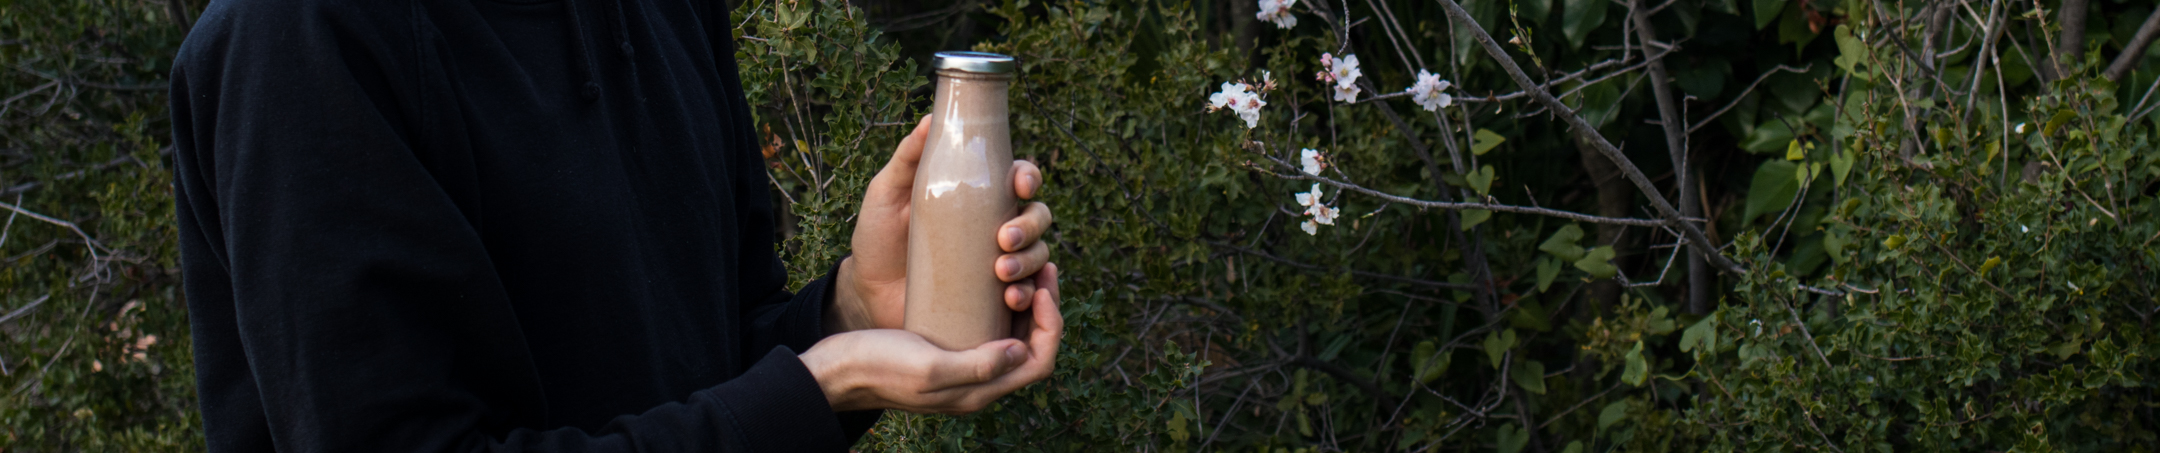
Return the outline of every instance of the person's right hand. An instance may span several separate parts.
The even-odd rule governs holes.
[[[1013,331],[1021,338],[996,340],[965,351],[946,351],[913,332],[894,329],[857,330],[828,336],[798,357],[818,381],[834,411],[894,409],[917,413],[965,414],[980,411],[998,398],[1049,376],[1053,371],[1064,323],[1057,303],[1056,264],[1048,264],[1032,278],[1038,281],[1032,297],[1007,303],[1016,313]]]

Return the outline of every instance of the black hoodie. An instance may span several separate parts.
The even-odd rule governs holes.
[[[177,55],[172,76],[177,214],[203,416],[211,451],[842,451],[878,417],[876,412],[835,414],[796,354],[820,340],[830,274],[791,295],[775,249],[774,210],[737,72],[726,4],[711,0],[219,0],[211,3]]]

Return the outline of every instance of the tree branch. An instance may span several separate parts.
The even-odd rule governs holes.
[[[2120,55],[2113,61],[2102,75],[2110,80],[2119,80],[2127,74],[2144,55],[2149,46],[2160,33],[2160,9],[2156,9],[2147,19],[2127,44]]]
[[[2062,28],[2062,32],[2051,56],[2056,79],[2069,77],[2072,68],[2083,52],[2088,11],[2088,0],[2063,0],[2059,10],[2059,22]]]
[[[1591,125],[1548,92],[1535,91],[1535,99],[1551,109],[1569,124],[1574,133],[1592,145],[1614,163],[1637,187],[1667,221],[1687,237],[1689,245],[1723,271],[1735,274],[1745,274],[1745,270],[1719,252],[1696,225],[1684,221],[1681,213],[1671,205],[1641,171]],[[1472,20],[1462,6],[1453,0],[1435,0],[1441,4],[1453,21],[1473,32],[1474,38],[1522,88],[1529,90],[1538,87],[1492,38],[1490,34]]]
[[[1681,115],[1671,88],[1667,82],[1669,76],[1661,58],[1672,50],[1656,50],[1651,44],[1657,41],[1655,30],[1649,19],[1650,11],[1639,8],[1641,0],[1631,0],[1630,9],[1638,40],[1642,43],[1649,66],[1650,84],[1655,95],[1667,147],[1674,166],[1674,181],[1678,189],[1681,214],[1686,217],[1700,217],[1701,208],[1696,202],[1695,186],[1689,183],[1689,155],[1684,127],[1685,118]],[[1704,314],[1708,308],[1708,271],[1700,254],[1690,254],[1687,263],[1687,313]],[[1664,280],[1661,272],[1659,281]]]

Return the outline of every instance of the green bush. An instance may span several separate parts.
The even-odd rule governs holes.
[[[2146,451],[2156,444],[2155,377],[2160,174],[2151,92],[2160,57],[2148,55],[2105,77],[2153,7],[2123,0],[2085,1],[2084,45],[2059,46],[2063,3],[1672,0],[1636,22],[1630,4],[1590,0],[1462,0],[1463,12],[1565,107],[1533,101],[1442,1],[1297,2],[1290,29],[1257,19],[1253,2],[1008,1],[951,10],[940,23],[910,11],[882,19],[835,0],[748,0],[735,11],[743,75],[785,216],[785,254],[798,281],[818,275],[844,250],[862,187],[927,105],[925,54],[958,35],[1024,62],[1011,96],[1015,153],[1043,166],[1058,226],[1050,236],[1064,274],[1068,331],[1056,376],[963,418],[892,413],[858,448],[866,450],[1258,451],[1957,450]],[[163,80],[191,6],[87,0],[0,1],[0,184],[13,216],[0,243],[3,450],[201,450],[171,222]],[[1313,80],[1322,53],[1362,59],[1360,103],[1334,102],[1329,83]],[[1226,82],[1245,82],[1266,101],[1253,125],[1208,103]],[[1452,82],[1453,106],[1428,112],[1404,91],[1424,69]],[[1308,233],[1298,195],[1318,185],[1339,218]],[[1689,247],[1707,245],[1739,265],[1737,272],[1690,271]],[[1655,199],[1691,213],[1708,244],[1688,243]],[[1683,121],[1684,147],[1667,146],[1660,96]],[[1648,192],[1597,150],[1603,140],[1636,168]],[[1329,164],[1317,177],[1301,172],[1299,150],[1312,148]],[[1642,30],[1677,49],[1647,64]],[[919,23],[952,25],[881,34],[874,26]],[[1597,135],[1572,135],[1572,115]]]
[[[89,1],[0,1],[0,118],[0,202],[8,205],[0,241],[0,372],[0,451],[125,451],[202,449],[185,308],[179,285],[170,174],[164,163],[170,138],[165,92],[171,52],[179,45],[186,18],[172,15],[164,2]]]

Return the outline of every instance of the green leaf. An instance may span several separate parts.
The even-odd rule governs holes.
[[[1530,393],[1543,395],[1546,391],[1544,381],[1545,367],[1539,362],[1532,360],[1524,360],[1517,364],[1514,370],[1510,373],[1513,381],[1519,386]]]
[[[1625,365],[1622,377],[1623,382],[1640,387],[1647,381],[1648,373],[1648,365],[1642,351],[1644,342],[1637,340],[1634,347],[1624,357]]]
[[[2043,129],[2043,135],[2048,136],[2052,136],[2065,124],[2070,120],[2076,117],[2075,111],[2069,109],[2060,109],[2048,120]]]
[[[1679,346],[1682,352],[1700,351],[1705,352],[1715,351],[1717,314],[1713,312],[1684,330]]]
[[[1467,209],[1459,212],[1461,219],[1461,229],[1467,231],[1488,220],[1491,216],[1492,212],[1487,210]]]
[[[1800,140],[1794,139],[1789,142],[1786,149],[1785,159],[1791,161],[1797,161],[1805,159],[1805,153]]]
[[[1586,251],[1576,243],[1583,237],[1583,232],[1577,225],[1569,224],[1563,226],[1550,237],[1539,245],[1539,249],[1563,260],[1572,262],[1580,259]]]
[[[1999,256],[1989,258],[1983,262],[1977,271],[1978,276],[1984,278],[1987,273],[2001,264],[2002,260]]]
[[[1189,421],[1182,411],[1172,411],[1173,415],[1168,422],[1167,431],[1172,440],[1180,443],[1188,441],[1190,437],[1187,427]]]
[[[1609,403],[1603,407],[1598,417],[1597,426],[1598,431],[1603,431],[1616,423],[1621,421],[1625,418],[1627,409],[1627,404],[1625,400]]]
[[[1540,257],[1536,264],[1536,291],[1541,293],[1545,291],[1557,276],[1561,268],[1561,263],[1549,257]]]
[[[1795,179],[1799,166],[1789,161],[1773,160],[1764,162],[1755,173],[1748,192],[1742,220],[1743,224],[1751,223],[1756,217],[1764,214],[1781,212],[1793,203],[1800,186]]]
[[[1849,245],[1849,240],[1844,236],[1833,231],[1825,234],[1821,242],[1823,253],[1827,254],[1834,264],[1843,264],[1847,258],[1844,252],[1845,247]]]
[[[1731,77],[1731,66],[1726,60],[1719,59],[1701,62],[1681,68],[1673,72],[1674,81],[1686,94],[1704,100],[1714,100],[1720,96],[1727,80]]]
[[[1421,383],[1429,383],[1441,376],[1447,369],[1451,361],[1452,354],[1436,353],[1436,344],[1431,340],[1424,340],[1413,348],[1411,359],[1414,377]]]
[[[1499,369],[1504,356],[1507,351],[1516,345],[1516,332],[1512,329],[1506,329],[1501,331],[1490,332],[1481,345],[1489,357],[1492,369]]]
[[[1868,46],[1854,34],[1848,25],[1840,24],[1833,31],[1833,36],[1839,50],[1839,56],[1835,58],[1833,62],[1847,73],[1862,80],[1871,80],[1872,72],[1855,69],[1866,62],[1867,57],[1871,54]]]
[[[1513,423],[1501,426],[1497,431],[1497,448],[1499,453],[1518,453],[1525,447],[1530,439],[1530,433],[1528,429],[1520,429]]]
[[[1500,144],[1506,141],[1505,137],[1488,129],[1480,129],[1477,130],[1473,138],[1472,150],[1475,155],[1482,155],[1486,154]]]
[[[1588,34],[1603,24],[1606,17],[1606,8],[1609,2],[1605,0],[1564,0],[1564,14],[1562,28],[1571,49],[1580,48]]]
[[[1820,34],[1811,28],[1803,10],[1807,2],[1788,2],[1779,19],[1779,43],[1784,44],[1793,44],[1796,55],[1802,52],[1806,46]]]
[[[1473,190],[1482,195],[1489,193],[1490,187],[1495,177],[1496,169],[1490,165],[1486,165],[1481,168],[1465,175],[1465,181]]]
[[[1581,441],[1577,440],[1578,441],[1572,441],[1563,449],[1562,453],[1583,453],[1584,447]]]
[[[1766,154],[1784,150],[1794,138],[1792,131],[1785,122],[1773,118],[1758,125],[1748,132],[1742,141],[1741,148],[1751,153]]]
[[[1517,0],[1512,4],[1517,8],[1516,12],[1520,18],[1527,19],[1534,24],[1542,25],[1544,21],[1548,18],[1551,12],[1551,0]]]
[[[1850,149],[1842,149],[1830,157],[1829,162],[1832,174],[1834,178],[1832,183],[1837,187],[1843,187],[1845,181],[1856,159]]]
[[[1581,109],[1581,115],[1585,121],[1597,127],[1602,127],[1612,122],[1622,106],[1620,100],[1623,94],[1617,83],[1599,82],[1581,89],[1581,95],[1573,107]]]
[[[1754,16],[1755,28],[1761,30],[1775,20],[1784,9],[1784,5],[1787,0],[1753,0],[1752,5]]]
[[[1615,255],[1613,247],[1596,247],[1585,253],[1582,258],[1573,263],[1576,267],[1590,274],[1594,279],[1601,279],[1610,278],[1617,274],[1618,268],[1609,262]]]

